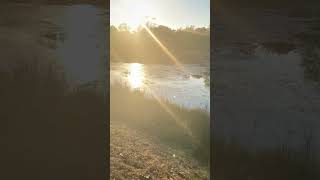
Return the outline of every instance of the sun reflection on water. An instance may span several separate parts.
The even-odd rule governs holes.
[[[128,66],[128,72],[127,79],[131,88],[135,89],[139,89],[142,88],[144,81],[145,77],[144,68],[142,64],[137,63],[133,63]]]

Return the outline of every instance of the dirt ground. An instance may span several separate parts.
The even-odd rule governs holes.
[[[168,180],[197,179],[209,179],[208,173],[197,164],[197,162],[193,161],[182,153],[160,144],[151,139],[146,137],[143,133],[140,133],[131,128],[119,123],[111,122],[110,126],[111,132],[111,152],[110,156],[111,160],[111,180],[130,179],[137,179],[141,180],[146,179],[164,179]]]

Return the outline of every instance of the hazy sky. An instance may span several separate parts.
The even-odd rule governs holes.
[[[168,26],[172,28],[184,27],[188,25],[203,26],[208,26],[210,22],[210,0],[111,0],[110,15],[112,25],[118,25],[121,23],[126,23],[130,26],[134,28],[145,21],[147,16],[155,18],[154,22],[158,24],[164,25]]]

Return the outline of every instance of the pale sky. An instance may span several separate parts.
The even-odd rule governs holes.
[[[121,23],[126,23],[131,27],[135,28],[146,20],[146,16],[150,17],[155,18],[154,23],[168,26],[172,28],[176,28],[183,27],[190,25],[200,26],[201,27],[205,26],[209,26],[210,22],[210,0],[110,0],[110,13],[111,25],[118,25]]]

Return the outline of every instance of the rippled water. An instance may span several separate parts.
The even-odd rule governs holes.
[[[41,23],[42,36],[47,38],[48,43],[54,43],[54,53],[59,61],[62,63],[67,72],[69,72],[69,78],[78,80],[79,82],[99,80],[99,76],[102,76],[103,60],[105,60],[106,38],[105,26],[106,18],[104,15],[104,10],[90,5],[74,5],[70,6],[47,6],[42,8],[43,17]]]
[[[79,82],[95,81],[103,77],[104,65],[107,55],[106,47],[107,43],[107,34],[106,32],[108,19],[106,10],[92,5],[70,5],[66,6],[60,5],[44,5],[18,4],[11,3],[0,5],[0,38],[7,38],[8,40],[18,52],[24,52],[23,57],[32,56],[38,57],[43,61],[53,60],[62,66],[69,80]]]
[[[320,127],[319,118],[320,101],[319,82],[315,81],[319,75],[318,62],[319,58],[319,46],[314,40],[319,38],[319,21],[314,18],[289,16],[284,13],[273,13],[246,9],[232,14],[223,14],[216,18],[215,24],[216,28],[216,46],[214,68],[215,79],[214,105],[215,118],[214,123],[216,136],[222,136],[229,141],[234,141],[251,148],[277,148],[284,145],[291,149],[298,150],[304,146],[307,138],[311,137],[314,141],[310,148],[315,152],[319,152],[320,133],[315,129]]]
[[[17,42],[13,47],[20,48],[17,44],[22,44],[19,52],[25,51],[22,57],[31,56],[41,56],[40,60],[53,60],[62,66],[68,79],[73,82],[77,82],[82,83],[104,79],[106,70],[105,61],[107,57],[106,45],[107,41],[106,26],[108,22],[107,10],[90,5],[71,5],[67,6],[59,5],[43,5],[39,6],[24,4],[7,4],[0,7],[1,33],[1,38],[10,37],[10,42]],[[190,108],[201,108],[209,111],[209,67],[196,64],[184,65],[184,71],[173,66],[169,65],[150,65],[118,63],[111,63],[111,78],[112,82],[117,80],[127,84],[133,89],[138,89],[150,94],[151,92],[160,97],[182,106]],[[18,9],[19,13],[12,13],[17,11]],[[29,48],[24,50],[24,46]]]
[[[209,111],[210,107],[209,72],[209,67],[197,64],[193,64],[183,65],[183,69],[170,65],[149,64],[129,63],[112,63],[110,75],[111,77],[111,85],[118,82],[128,86],[133,90],[139,90],[144,92],[148,95],[155,95],[187,108],[200,108]]]

